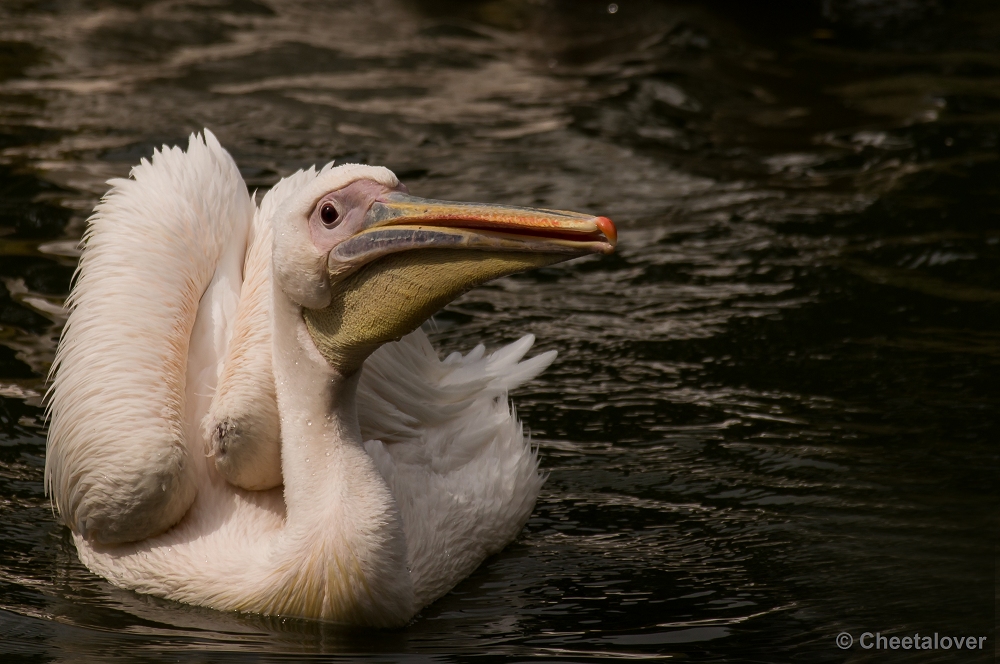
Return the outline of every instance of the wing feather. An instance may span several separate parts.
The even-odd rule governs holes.
[[[64,519],[74,531],[103,544],[140,540],[162,531],[182,517],[194,499],[200,471],[188,446],[198,430],[191,410],[197,400],[206,407],[228,338],[226,325],[238,301],[243,254],[254,207],[234,161],[207,129],[203,137],[192,135],[187,150],[164,147],[131,171],[131,178],[110,180],[111,188],[90,218],[73,291],[68,301],[70,313],[53,367],[54,378],[48,399],[51,419],[46,458],[45,485]]]

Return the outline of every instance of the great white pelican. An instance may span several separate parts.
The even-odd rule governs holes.
[[[609,219],[570,212],[417,199],[385,168],[351,164],[301,171],[282,180],[256,206],[231,157],[208,131],[191,137],[187,150],[165,147],[112,185],[90,218],[65,327],[54,363],[45,484],[87,567],[117,586],[210,608],[383,626],[401,626],[515,538],[532,510],[542,483],[537,459],[507,401],[507,390],[539,374],[555,357],[554,351],[522,361],[534,339],[528,336],[487,356],[481,347],[440,360],[419,325],[460,294],[489,279],[595,252],[611,253],[617,237]]]

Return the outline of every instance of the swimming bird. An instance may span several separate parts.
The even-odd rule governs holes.
[[[280,181],[256,205],[230,156],[209,131],[191,136],[186,150],[165,146],[132,170],[129,179],[115,179],[89,221],[49,395],[50,418],[45,483],[86,567],[119,587],[211,608],[389,627],[402,625],[514,539],[528,518],[542,484],[536,457],[507,401],[508,390],[535,376],[554,359],[554,351],[523,360],[534,339],[528,336],[487,356],[482,346],[441,360],[419,326],[453,298],[486,280],[592,253],[611,253],[616,241],[615,225],[607,218],[569,212],[415,198],[386,168],[354,164],[305,169]]]

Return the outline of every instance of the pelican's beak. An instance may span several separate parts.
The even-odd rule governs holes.
[[[378,346],[406,335],[462,293],[491,279],[593,253],[612,253],[618,237],[611,219],[571,212],[421,199],[397,191],[380,196],[369,208],[359,231],[329,252],[328,268],[332,294],[330,304],[322,309],[304,309],[303,317],[317,348],[330,364],[347,376],[356,371]]]
[[[414,249],[446,248],[495,252],[519,252],[551,255],[554,262],[592,253],[612,254],[617,240],[615,224],[609,218],[565,211],[425,199],[398,192],[392,192],[377,199],[368,210],[362,230],[340,244],[330,253],[328,265],[332,277],[387,255]]]

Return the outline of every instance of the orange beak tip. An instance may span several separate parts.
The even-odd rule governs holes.
[[[606,217],[600,216],[595,218],[595,222],[598,228],[605,236],[612,247],[614,247],[617,243],[617,230],[613,221]]]

